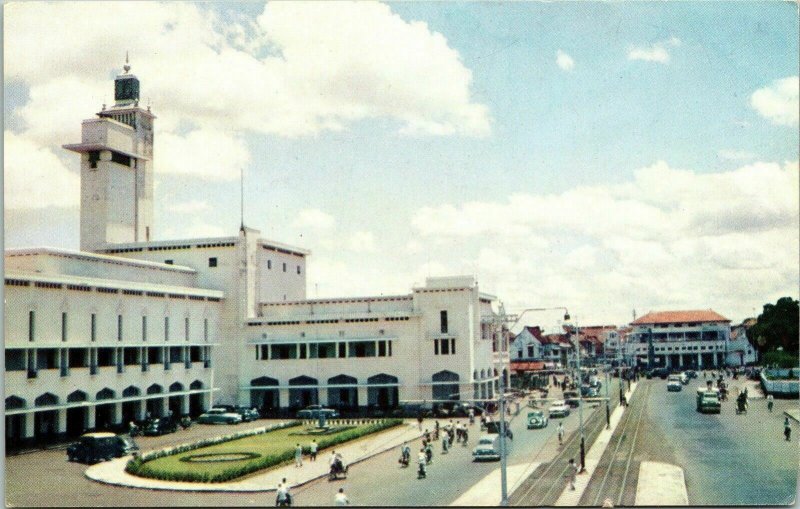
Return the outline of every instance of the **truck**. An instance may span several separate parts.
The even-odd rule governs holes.
[[[719,389],[714,388],[710,387],[698,387],[696,399],[697,405],[696,410],[701,413],[715,413],[719,414],[721,410],[721,405],[719,395]]]

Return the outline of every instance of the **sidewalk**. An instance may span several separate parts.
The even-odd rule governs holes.
[[[622,406],[617,406],[612,413],[610,417],[610,428],[602,430],[599,435],[586,454],[586,466],[585,472],[578,475],[575,482],[575,490],[571,490],[567,482],[564,490],[554,505],[557,506],[577,506],[591,479],[593,473],[605,451],[617,426],[619,423],[625,410]],[[625,395],[627,401],[630,402],[633,393],[636,389],[638,383],[632,383],[631,388]]]
[[[160,490],[218,492],[253,492],[274,491],[281,480],[286,478],[291,487],[297,487],[327,475],[329,471],[328,459],[332,449],[320,450],[317,461],[313,462],[308,461],[308,456],[304,457],[303,466],[298,468],[291,464],[247,477],[239,481],[223,483],[197,483],[162,481],[134,476],[124,471],[130,456],[112,460],[89,467],[85,472],[86,477],[98,482],[122,486]],[[416,421],[407,420],[402,425],[362,439],[335,447],[336,451],[342,454],[346,464],[353,465],[388,450],[398,447],[405,441],[412,441],[422,437]],[[433,429],[434,420],[425,420],[422,428]]]

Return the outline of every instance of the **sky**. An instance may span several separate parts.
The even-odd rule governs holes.
[[[456,3],[285,2],[269,3],[29,2],[4,5],[4,247],[43,246],[79,248],[79,158],[60,147],[80,140],[80,123],[113,102],[113,82],[129,51],[132,71],[141,81],[141,96],[155,114],[155,239],[236,235],[240,221],[239,174],[244,171],[244,222],[268,239],[311,249],[307,270],[309,298],[407,293],[428,276],[475,274],[481,290],[499,297],[511,313],[525,308],[565,306],[580,324],[623,324],[651,310],[714,309],[735,322],[759,313],[764,303],[798,294],[800,248],[798,190],[798,6],[790,2],[564,2]],[[560,313],[527,314],[525,323],[550,326]]]

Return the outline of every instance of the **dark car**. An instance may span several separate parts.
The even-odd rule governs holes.
[[[145,436],[157,436],[169,433],[173,433],[177,431],[178,425],[177,421],[170,418],[163,417],[161,418],[155,418],[151,419],[145,424],[143,432]]]
[[[260,418],[260,414],[255,408],[243,407],[237,407],[235,412],[242,416],[242,422],[249,422],[254,421]]]
[[[578,395],[577,391],[565,391],[563,394],[564,400],[566,404],[573,408],[577,408],[580,404],[580,399]]]
[[[320,405],[311,405],[297,412],[297,419],[318,419],[320,415],[323,415],[327,418],[336,418],[340,416],[337,410],[323,407]]]
[[[93,464],[99,462],[121,457],[136,452],[139,448],[131,437],[123,435],[118,435],[108,432],[97,432],[82,435],[78,441],[68,446],[67,451],[68,460],[83,463]]]

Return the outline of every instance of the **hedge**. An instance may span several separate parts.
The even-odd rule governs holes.
[[[261,470],[292,461],[294,457],[294,449],[288,449],[280,454],[263,456],[244,465],[228,468],[217,474],[202,473],[189,471],[173,472],[152,469],[147,463],[152,460],[234,440],[244,437],[293,426],[299,425],[299,421],[294,421],[267,428],[260,428],[254,432],[248,432],[220,437],[142,455],[128,461],[125,471],[133,475],[166,481],[183,482],[220,483],[229,481]],[[402,424],[402,419],[388,419],[379,421],[363,428],[345,431],[336,436],[321,439],[318,444],[318,451]],[[309,452],[308,446],[303,451]]]

